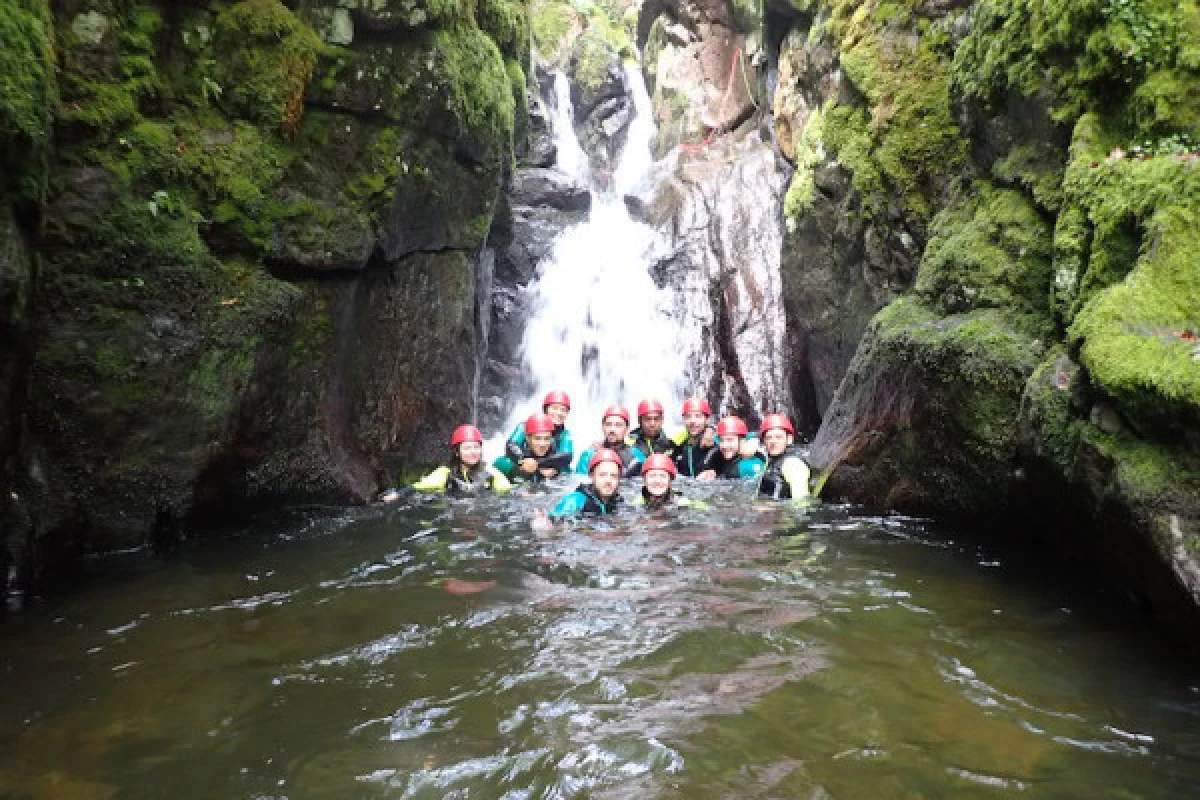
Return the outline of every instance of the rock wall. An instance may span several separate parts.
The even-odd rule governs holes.
[[[0,364],[4,387],[5,483],[16,490],[22,513],[7,508],[4,552],[18,556],[42,585],[72,553],[132,545],[265,502],[313,500],[363,502],[389,480],[389,465],[439,459],[452,426],[473,418],[490,275],[479,258],[515,157],[530,129],[525,80],[531,63],[530,20],[524,2],[346,4],[310,0],[289,6],[274,0],[190,4],[77,0],[58,4],[5,0],[0,5],[0,73],[9,75],[11,52],[25,69],[20,81],[0,83],[0,151],[5,163],[40,163],[44,170],[6,183],[0,195],[0,324],[29,350],[6,350]]]
[[[1195,344],[1200,304],[1200,271],[1196,270],[1200,123],[1196,94],[1200,16],[1196,3],[1050,3],[1004,0],[873,5],[833,1],[771,7],[766,39],[781,42],[773,116],[780,149],[795,165],[787,200],[784,279],[797,361],[797,396],[808,390],[812,412],[823,417],[811,454],[830,475],[826,493],[877,507],[931,515],[1013,520],[1035,540],[1102,563],[1137,596],[1193,632],[1200,573],[1200,453],[1194,432],[1200,400],[1200,355]],[[866,332],[856,350],[849,347],[860,327]]]

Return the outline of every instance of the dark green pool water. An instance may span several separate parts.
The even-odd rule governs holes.
[[[0,632],[0,799],[172,798],[907,798],[911,797],[1172,798],[1200,797],[1200,697],[1193,672],[1119,603],[1050,569],[1015,562],[989,548],[961,543],[915,519],[858,517],[848,508],[824,506],[804,511],[749,507],[737,491],[711,496],[711,509],[670,520],[633,515],[610,524],[535,537],[526,522],[530,506],[550,504],[552,495],[470,503],[420,500],[401,507],[282,514],[256,522],[234,540],[185,547],[164,560],[23,613]]]

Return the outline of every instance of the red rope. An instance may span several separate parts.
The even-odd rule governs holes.
[[[731,61],[730,71],[725,95],[723,99],[719,110],[723,111],[731,93],[738,60],[741,54],[741,47],[736,49]],[[697,145],[693,145],[681,143],[679,146],[682,151],[689,152],[696,152],[701,151],[708,147],[718,131],[718,127],[709,128],[709,133],[703,142]]]

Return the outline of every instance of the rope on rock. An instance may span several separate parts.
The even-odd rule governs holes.
[[[737,68],[742,52],[742,48],[738,46],[731,60],[730,70],[725,93],[718,108],[723,115],[726,109],[733,87]],[[685,152],[698,152],[707,148],[716,134],[722,130],[722,125],[711,127],[704,141],[697,145],[693,145],[681,143],[678,147]],[[751,95],[752,103],[754,97]]]

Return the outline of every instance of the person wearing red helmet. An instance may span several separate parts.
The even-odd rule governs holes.
[[[669,507],[687,507],[695,504],[673,488],[673,482],[678,473],[673,458],[665,454],[653,454],[646,459],[642,466],[643,487],[641,493],[631,503],[636,506],[642,506],[649,510],[656,510]]]
[[[548,415],[554,422],[553,438],[556,451],[574,456],[573,439],[564,426],[571,407],[569,395],[562,390],[552,390],[544,396],[542,404],[542,413]],[[505,453],[511,462],[516,463],[522,459],[523,448],[526,444],[526,434],[523,424],[517,424],[505,444]]]
[[[488,490],[503,494],[513,488],[507,477],[494,467],[486,465],[482,460],[483,437],[479,429],[471,425],[461,425],[453,432],[450,443],[454,456],[453,462],[449,465],[439,467],[412,485],[418,491],[439,492],[454,496],[472,496]],[[390,492],[389,499],[395,499]]]
[[[674,453],[678,441],[663,433],[664,413],[664,406],[658,399],[648,398],[641,401],[637,406],[638,427],[630,432],[630,445],[645,457],[657,453]]]
[[[763,420],[760,433],[767,455],[767,463],[759,479],[757,495],[773,499],[803,499],[809,495],[810,469],[798,453],[794,452],[795,429],[788,417],[781,414],[768,414]]]
[[[591,459],[595,452],[602,448],[611,449],[621,457],[623,465],[622,477],[629,478],[639,475],[644,455],[638,450],[632,448],[626,440],[629,428],[630,415],[627,409],[620,405],[611,405],[603,412],[602,419],[603,440],[595,443],[581,454],[576,464],[575,471],[580,474],[587,474]]]
[[[580,483],[576,489],[562,498],[550,512],[535,512],[533,523],[534,529],[544,529],[549,526],[551,519],[583,515],[607,515],[616,512],[621,501],[618,491],[623,463],[619,455],[611,449],[601,448],[591,458],[588,465],[589,482]]]
[[[705,461],[715,448],[713,430],[709,423],[711,408],[707,400],[699,397],[691,397],[684,401],[682,412],[685,427],[684,436],[676,439],[677,443],[672,455],[679,474],[689,477],[696,477],[704,468]]]
[[[545,479],[552,478],[569,469],[572,458],[571,452],[559,450],[555,437],[556,426],[552,417],[544,413],[534,413],[524,423],[522,444],[515,452],[508,446],[512,444],[511,438],[506,445],[506,453],[494,462],[493,466],[511,480],[522,480],[537,484]]]
[[[764,470],[764,461],[762,457],[745,446],[748,429],[744,421],[735,415],[721,419],[716,429],[718,439],[717,447],[710,451],[703,466],[703,470],[697,477],[702,480],[725,479],[747,479],[755,477]]]

